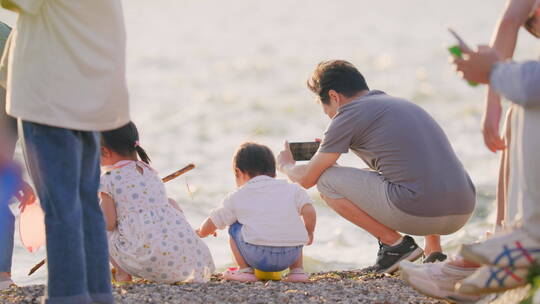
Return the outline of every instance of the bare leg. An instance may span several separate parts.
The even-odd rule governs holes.
[[[289,272],[287,276],[284,280],[286,282],[295,282],[306,283],[310,282],[309,279],[309,275],[304,272],[303,265],[303,251],[301,251],[299,256],[295,262],[289,267]]]
[[[504,221],[507,210],[507,205],[508,189],[510,170],[509,164],[510,162],[509,155],[510,151],[511,131],[511,118],[512,108],[510,108],[507,113],[506,118],[504,130],[504,137],[506,148],[502,152],[499,171],[499,176],[497,188],[497,193],[496,197],[497,205],[497,209],[496,226],[502,226]]]
[[[448,264],[454,266],[466,268],[477,268],[481,266],[481,265],[471,262],[465,260],[461,258],[456,258],[456,259],[449,261]]]
[[[321,196],[326,202],[330,208],[331,208],[344,218],[363,229],[378,239],[384,244],[391,245],[397,242],[402,236],[396,231],[384,225],[373,218],[354,204],[345,198],[337,199],[332,199],[321,194]]]
[[[290,269],[301,268],[303,269],[303,252],[302,250],[298,258],[290,267]]]
[[[424,252],[426,256],[434,252],[442,252],[442,250],[440,242],[440,235],[429,235],[425,236],[425,247]]]
[[[8,272],[0,272],[0,279],[7,279],[11,278],[11,274]]]
[[[229,241],[232,252],[235,260],[240,269],[250,267],[245,261],[243,257],[237,247],[235,241],[231,238],[230,237]]]
[[[114,267],[116,271],[114,277],[117,282],[128,282],[132,281],[132,279],[131,275],[123,270],[115,261],[111,256],[110,259],[110,260]]]

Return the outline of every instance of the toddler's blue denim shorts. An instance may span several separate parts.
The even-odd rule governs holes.
[[[238,222],[236,222],[229,227],[229,234],[234,241],[241,254],[248,265],[261,271],[270,272],[282,271],[288,268],[296,261],[302,252],[303,245],[295,246],[289,246],[281,247],[256,245],[250,244],[244,241],[241,231],[243,225]]]

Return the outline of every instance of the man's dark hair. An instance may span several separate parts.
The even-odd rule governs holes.
[[[357,70],[355,66],[348,62],[343,60],[331,60],[319,63],[307,83],[308,88],[313,92],[318,95],[321,102],[325,104],[329,104],[329,98],[328,91],[333,90],[347,97],[352,97],[361,91],[370,90],[362,74]]]
[[[259,175],[266,175],[272,177],[276,177],[276,164],[274,155],[270,149],[267,146],[249,142],[242,144],[236,152],[233,161],[234,166],[243,172],[248,174],[252,178]]]
[[[101,145],[110,149],[122,156],[129,157],[136,153],[142,161],[148,164],[151,162],[146,152],[139,144],[139,134],[137,128],[133,122],[129,122],[129,123],[117,129],[109,131],[105,131],[101,132]]]

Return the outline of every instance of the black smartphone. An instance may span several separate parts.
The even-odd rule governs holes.
[[[320,142],[291,142],[289,144],[293,157],[295,161],[303,161],[310,160],[315,154],[319,148],[320,144]]]

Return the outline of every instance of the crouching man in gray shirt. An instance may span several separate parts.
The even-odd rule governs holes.
[[[317,154],[305,165],[296,165],[287,143],[278,157],[278,168],[292,180],[307,188],[316,185],[322,197],[338,214],[371,234],[379,240],[380,248],[375,269],[380,272],[393,273],[402,259],[414,260],[422,256],[422,251],[410,236],[403,236],[399,233],[426,236],[425,252],[427,261],[445,260],[446,256],[442,253],[439,236],[454,233],[466,224],[472,213],[475,205],[475,189],[468,175],[453,150],[444,132],[431,116],[417,105],[407,100],[390,96],[381,91],[369,89],[363,76],[353,65],[345,61],[336,60],[320,63],[308,82],[309,88],[317,95],[324,112],[331,120]],[[342,153],[347,153],[351,149],[370,169],[363,169],[337,166],[336,162]]]

